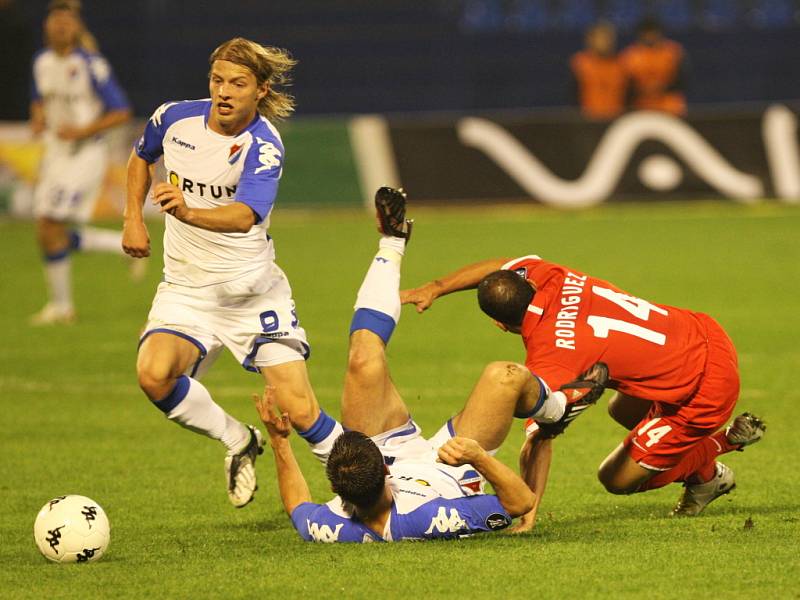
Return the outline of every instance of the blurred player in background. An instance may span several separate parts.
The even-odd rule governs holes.
[[[535,498],[520,476],[491,456],[507,436],[514,415],[543,417],[550,409],[542,404],[539,382],[520,364],[497,362],[487,366],[462,411],[450,420],[431,439],[424,439],[390,376],[385,350],[401,313],[399,290],[401,263],[412,224],[405,219],[405,197],[401,191],[382,187],[376,196],[380,232],[384,234],[358,293],[350,330],[350,346],[341,408],[342,424],[334,424],[338,436],[327,457],[326,474],[337,497],[326,504],[313,504],[311,494],[290,448],[288,419],[274,414],[270,389],[256,404],[268,432],[275,457],[281,499],[296,529],[306,541],[331,542],[364,542],[463,537],[472,533],[505,529],[514,517],[529,512]],[[492,483],[496,496],[482,493],[484,480]]]
[[[632,108],[639,110],[653,110],[667,112],[677,116],[684,116],[687,110],[685,92],[687,81],[688,62],[684,48],[678,43],[664,37],[663,31],[658,21],[649,18],[642,21],[637,29],[637,40],[626,48],[621,54],[620,58],[631,83],[631,98]]]
[[[41,311],[31,317],[31,323],[37,325],[69,323],[75,320],[71,283],[71,266],[70,253],[74,250],[121,253],[121,233],[83,226],[76,230],[68,227],[69,222],[84,223],[90,220],[108,167],[108,148],[103,135],[109,129],[126,122],[131,118],[131,109],[125,94],[118,84],[106,59],[98,53],[95,41],[82,22],[79,2],[75,0],[56,0],[50,3],[44,25],[45,48],[34,56],[31,113],[31,128],[34,135],[43,134],[45,150],[34,198],[38,240],[44,257],[49,300]]]
[[[739,377],[735,347],[720,325],[706,314],[648,302],[630,295],[610,283],[531,255],[513,260],[489,260],[470,265],[419,288],[403,292],[403,303],[414,303],[421,313],[439,296],[477,287],[480,307],[502,329],[522,336],[527,350],[526,365],[550,394],[563,397],[564,412],[559,422],[529,427],[530,436],[521,453],[521,472],[539,497],[543,493],[552,452],[551,441],[590,404],[580,397],[575,401],[565,384],[601,361],[607,370],[608,386],[618,391],[608,405],[611,416],[631,431],[625,439],[602,463],[597,476],[610,493],[629,494],[659,488],[673,482],[684,482],[685,490],[672,515],[696,516],[712,501],[735,487],[733,471],[715,459],[720,455],[760,440],[765,428],[759,419],[748,413],[738,416],[726,430],[719,430],[730,417],[738,399]],[[522,528],[534,526],[535,510],[525,520]]]
[[[139,385],[148,397],[173,422],[223,443],[227,451],[224,464],[229,501],[238,508],[249,503],[256,489],[254,462],[264,443],[260,433],[227,414],[213,399],[199,379],[226,346],[245,369],[263,374],[264,380],[278,389],[277,404],[290,415],[292,424],[314,448],[327,442],[329,418],[319,408],[309,382],[305,361],[311,352],[300,324],[287,277],[274,261],[275,252],[268,228],[283,166],[284,147],[272,121],[291,115],[294,99],[281,89],[295,63],[284,49],[265,47],[241,37],[222,43],[210,56],[209,99],[167,102],[154,111],[128,162],[128,195],[122,246],[129,255],[139,258],[150,255],[149,235],[141,211],[151,183],[151,167],[163,154],[168,180],[153,185],[153,201],[167,217],[164,241],[164,281],[159,285],[140,344],[137,366]]]
[[[601,21],[588,28],[585,37],[585,49],[573,55],[570,61],[570,67],[573,78],[574,94],[577,103],[585,117],[593,119],[611,119],[619,115],[626,109],[627,76],[616,51],[616,30],[610,22]]]

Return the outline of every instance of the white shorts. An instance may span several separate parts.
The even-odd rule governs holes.
[[[249,371],[258,372],[260,367],[267,367],[309,358],[310,350],[304,329],[300,327],[288,281],[280,268],[272,263],[268,268],[229,282],[198,288],[194,288],[163,282],[159,284],[140,344],[151,334],[161,332],[176,335],[193,343],[200,351],[199,360],[186,371],[189,376],[199,378],[211,366],[223,347],[227,347],[242,366]]]
[[[434,436],[428,439],[422,437],[422,429],[411,418],[405,425],[371,437],[379,448],[390,471],[394,473],[408,471],[423,473],[427,470],[440,482],[437,487],[450,484],[456,494],[452,496],[480,494],[484,493],[485,479],[469,464],[456,467],[438,462],[438,449],[455,435],[450,419],[441,427]]]
[[[39,217],[46,217],[57,221],[88,222],[91,218],[104,181],[108,163],[108,153],[106,143],[101,140],[87,140],[73,144],[74,152],[70,153],[63,151],[46,153],[40,171],[39,179],[34,192],[34,216]]]

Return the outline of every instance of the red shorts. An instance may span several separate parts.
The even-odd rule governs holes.
[[[647,415],[626,437],[624,444],[630,457],[644,468],[659,471],[672,469],[698,441],[714,433],[728,421],[737,402],[740,386],[736,351],[732,342],[720,325],[706,315],[699,315],[706,327],[708,348],[705,368],[696,392],[682,405],[654,402]]]

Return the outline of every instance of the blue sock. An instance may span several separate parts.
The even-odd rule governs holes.
[[[352,319],[350,329],[351,336],[355,331],[363,329],[369,330],[379,336],[387,345],[396,326],[395,320],[390,316],[379,311],[367,308],[360,308],[355,311]]]
[[[162,399],[153,403],[157,408],[166,414],[172,411],[186,396],[189,390],[190,385],[190,381],[188,377],[184,375],[179,377],[174,387],[170,393]]]
[[[342,425],[322,410],[320,410],[320,414],[315,422],[308,430],[297,433],[308,442],[314,455],[324,464],[325,464],[335,441],[343,431]]]

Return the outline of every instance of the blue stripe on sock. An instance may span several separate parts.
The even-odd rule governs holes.
[[[166,414],[167,414],[179,404],[186,396],[189,390],[190,384],[190,378],[184,375],[179,377],[175,386],[171,392],[163,399],[152,403],[160,410]]]
[[[514,413],[514,417],[522,419],[532,418],[542,407],[544,403],[547,396],[547,388],[544,383],[538,376],[534,375],[539,382],[540,390],[540,394],[536,404],[531,410],[523,414]]]
[[[451,437],[455,437],[456,433],[453,425],[452,418],[449,418],[446,424],[448,431]]]
[[[355,311],[352,319],[350,329],[350,335],[358,330],[365,329],[377,334],[387,345],[396,325],[394,319],[388,315],[379,311],[367,308],[360,308]]]
[[[302,437],[310,444],[316,444],[327,438],[336,426],[336,420],[331,417],[321,409],[318,419],[315,422],[308,430],[297,433]]]
[[[52,262],[56,262],[67,258],[71,251],[70,246],[58,252],[52,253],[45,253],[43,257],[45,262],[49,263]]]

